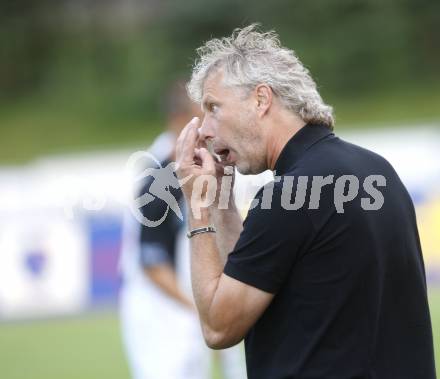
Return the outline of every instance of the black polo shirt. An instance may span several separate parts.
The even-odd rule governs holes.
[[[427,299],[425,275],[413,204],[408,193],[391,165],[379,155],[339,139],[328,128],[318,125],[305,125],[285,146],[275,166],[275,172],[279,180],[261,189],[256,196],[253,206],[243,224],[244,229],[223,270],[228,276],[275,295],[273,301],[245,338],[247,367],[249,379],[428,379],[435,378],[432,333]],[[311,186],[322,178],[333,183],[322,186],[320,193]],[[353,198],[352,193],[358,178],[358,195]],[[300,207],[302,194],[305,187],[304,205]],[[291,196],[283,187],[291,187]]]

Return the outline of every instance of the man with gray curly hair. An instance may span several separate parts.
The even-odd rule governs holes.
[[[251,379],[315,378],[320,379],[430,379],[435,378],[432,335],[424,269],[413,205],[407,192],[391,165],[379,155],[339,139],[332,132],[334,123],[332,108],[324,103],[311,76],[292,51],[282,46],[275,32],[262,33],[252,25],[235,31],[231,37],[210,40],[197,51],[200,55],[187,88],[192,99],[201,104],[204,115],[201,123],[196,116],[183,130],[176,144],[177,172],[188,207],[188,236],[191,240],[191,271],[193,292],[206,342],[211,348],[221,349],[245,340],[248,375]],[[257,174],[269,169],[276,173],[275,181],[258,191],[243,224],[235,206],[232,190],[233,175],[227,175],[226,166],[235,166],[241,174]],[[342,209],[336,205],[336,200],[344,202]]]
[[[256,25],[252,25],[235,34],[233,38],[214,39],[209,41],[202,47],[198,49],[200,59],[194,68],[191,80],[187,86],[189,95],[194,101],[200,103],[202,99],[204,82],[211,72],[217,69],[221,66],[225,73],[224,84],[241,88],[247,92],[252,91],[257,85],[264,83],[271,87],[274,94],[286,109],[293,111],[306,122],[322,123],[332,129],[334,123],[332,108],[324,103],[309,72],[302,64],[292,50],[281,47],[277,36],[274,32],[260,33],[255,30]]]

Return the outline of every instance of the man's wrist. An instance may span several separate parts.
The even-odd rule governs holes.
[[[192,238],[197,235],[207,233],[216,233],[216,228],[213,226],[204,226],[206,227],[202,227],[194,229],[188,231],[187,236],[188,238]]]
[[[234,200],[233,200],[228,203],[227,207],[220,208],[218,207],[216,208],[211,210],[212,215],[210,216],[212,217],[214,221],[219,220],[223,220],[221,219],[232,217],[230,216],[239,213],[238,209]]]
[[[201,208],[198,213],[196,218],[195,216],[190,210],[189,214],[190,214],[188,222],[189,226],[190,229],[194,229],[203,227],[211,225],[213,220],[212,218],[211,211],[207,208]]]

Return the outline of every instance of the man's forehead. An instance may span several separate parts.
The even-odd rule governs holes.
[[[203,86],[202,99],[211,94],[214,95],[216,94],[223,89],[224,86],[222,85],[223,79],[223,74],[222,70],[215,70],[215,71],[209,74],[208,75],[204,81]]]

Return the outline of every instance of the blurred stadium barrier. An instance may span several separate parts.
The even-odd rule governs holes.
[[[0,319],[5,320],[78,314],[98,306],[111,306],[116,303],[119,286],[118,264],[122,237],[122,218],[132,195],[133,185],[130,174],[126,169],[126,164],[132,152],[128,151],[73,155],[45,158],[23,167],[0,167]],[[429,285],[440,284],[440,130],[437,125],[423,126],[340,133],[341,137],[377,152],[387,158],[396,169],[409,190],[417,209],[419,227],[427,271]],[[237,197],[243,213],[256,190],[270,179],[270,174],[266,173],[257,177],[237,177]]]

